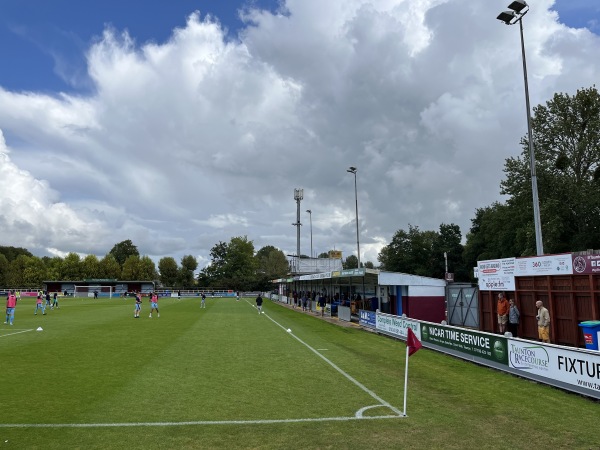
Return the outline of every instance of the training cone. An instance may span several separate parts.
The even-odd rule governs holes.
[[[42,327],[38,327],[36,331],[43,331]]]

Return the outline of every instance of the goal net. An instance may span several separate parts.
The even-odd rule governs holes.
[[[74,297],[82,297],[93,298],[97,296],[99,299],[100,297],[107,298],[112,298],[114,290],[113,291],[113,286],[75,286],[73,294]]]

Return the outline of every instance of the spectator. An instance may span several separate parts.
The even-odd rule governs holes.
[[[508,330],[514,337],[518,337],[518,329],[520,318],[520,313],[513,299],[509,299],[509,311],[508,326]]]
[[[538,325],[538,335],[540,340],[545,343],[550,343],[549,332],[550,320],[549,311],[543,305],[543,301],[537,301],[536,306],[538,310],[536,317]]]
[[[504,334],[506,331],[506,327],[508,320],[508,315],[510,306],[503,293],[499,293],[498,296],[497,307],[497,311],[499,330],[500,334]]]
[[[321,314],[322,318],[324,316],[324,312],[326,305],[326,299],[322,292],[318,300],[318,304],[321,310]]]

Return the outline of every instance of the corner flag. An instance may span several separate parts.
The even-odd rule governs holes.
[[[415,353],[420,349],[422,348],[422,345],[420,341],[416,336],[413,331],[412,328],[409,327],[407,331],[407,342],[406,340],[408,351],[408,356],[410,356]]]
[[[405,379],[404,388],[404,408],[403,415],[406,416],[407,393],[408,381],[408,361],[410,356],[422,348],[422,344],[413,331],[410,327],[407,329],[406,352]]]

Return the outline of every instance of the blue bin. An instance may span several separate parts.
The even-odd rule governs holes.
[[[598,336],[600,332],[600,321],[588,321],[582,322],[579,325],[582,329],[584,336],[584,338],[586,349],[598,351],[599,347]]]

